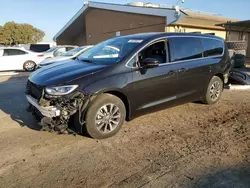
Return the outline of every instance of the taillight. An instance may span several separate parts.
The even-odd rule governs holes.
[[[43,57],[44,55],[45,54],[41,54],[37,55],[37,57]]]

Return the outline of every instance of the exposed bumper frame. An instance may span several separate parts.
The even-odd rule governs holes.
[[[54,106],[43,107],[39,105],[38,101],[36,99],[29,95],[26,95],[26,97],[29,103],[37,109],[43,116],[51,118],[53,117],[57,117],[60,116],[61,112],[61,111]]]

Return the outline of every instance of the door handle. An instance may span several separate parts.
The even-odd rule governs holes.
[[[186,68],[182,68],[178,70],[179,73],[186,72],[188,70]]]

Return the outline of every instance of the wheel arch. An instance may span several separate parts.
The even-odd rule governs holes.
[[[220,78],[222,81],[224,86],[224,75],[221,73],[217,73],[213,76],[216,76]]]
[[[110,90],[105,90],[97,93],[97,95],[99,95],[104,93],[113,95],[119,98],[120,99],[121,99],[125,106],[126,110],[126,121],[129,121],[130,119],[130,112],[131,114],[130,104],[129,100],[126,94],[120,90],[116,89],[108,89]]]

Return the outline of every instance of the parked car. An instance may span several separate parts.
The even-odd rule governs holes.
[[[78,46],[66,45],[57,45],[59,46],[55,46],[51,48],[44,52],[45,59],[46,58],[51,58],[55,57],[60,56],[73,49],[77,47]]]
[[[34,52],[38,52],[41,53],[39,52],[44,52],[50,49],[50,45],[48,44],[30,44],[29,50]]]
[[[68,60],[76,57],[80,55],[92,47],[93,46],[89,45],[87,46],[83,46],[75,48],[71,50],[60,56],[59,56],[52,58],[47,58],[40,63],[39,66],[39,67],[43,67],[54,63],[56,62]]]
[[[91,137],[101,139],[115,135],[119,131],[125,120],[130,120],[139,115],[146,112],[184,103],[194,101],[201,101],[207,104],[213,104],[220,100],[224,83],[227,82],[231,63],[225,43],[223,39],[218,37],[207,35],[184,33],[147,33],[117,37],[108,40],[96,45],[76,59],[72,60],[68,63],[52,65],[47,68],[40,69],[29,77],[27,87],[27,99],[31,105],[31,109],[42,114],[42,126],[46,128],[63,132],[68,129],[68,122],[71,122],[70,126],[74,126],[76,131],[80,127],[84,126],[84,128]]]
[[[29,51],[23,48],[15,47],[0,47],[0,71],[17,70],[23,70],[23,69],[27,71],[34,71],[39,63],[44,60],[44,55],[42,54]]]

